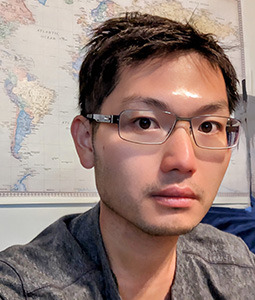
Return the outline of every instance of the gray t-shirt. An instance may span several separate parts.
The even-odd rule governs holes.
[[[30,243],[24,246],[14,246],[0,253],[0,299],[16,300],[25,299],[49,299],[56,300],[65,299],[72,300],[95,299],[120,300],[116,279],[111,270],[104,247],[99,227],[99,204],[97,206],[84,214],[78,215],[65,216],[47,228],[36,238]],[[177,267],[174,281],[170,293],[170,299],[175,300],[208,300],[212,299],[255,300],[255,255],[250,252],[245,244],[237,237],[220,231],[209,225],[200,224],[191,232],[179,238],[177,246]]]

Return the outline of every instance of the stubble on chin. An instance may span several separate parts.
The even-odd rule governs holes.
[[[180,214],[180,216],[185,209],[179,208],[169,208],[169,222],[164,224],[155,225],[152,223],[146,223],[141,221],[138,227],[144,232],[152,236],[179,236],[190,232],[196,227],[197,227],[201,220],[196,220],[191,217],[190,222],[185,224],[185,222],[176,224],[171,219],[171,215]],[[164,185],[158,184],[151,184],[146,187],[143,192],[144,197],[151,198],[156,192],[161,190]],[[204,192],[197,184],[192,186],[194,192],[198,195],[198,200],[201,206],[205,206],[206,204],[204,198]],[[201,215],[201,219],[205,216]]]
[[[97,185],[101,201],[106,208],[114,218],[134,228],[134,229],[153,237],[171,237],[185,234],[191,231],[198,224],[194,222],[188,225],[180,224],[171,224],[171,212],[169,212],[169,223],[161,224],[163,223],[157,224],[153,223],[153,220],[148,220],[142,217],[143,212],[140,211],[143,209],[141,202],[152,201],[152,194],[156,191],[162,190],[162,186],[166,186],[169,182],[165,184],[149,184],[143,188],[138,197],[134,199],[135,196],[128,194],[126,184],[122,187],[117,188],[118,192],[122,190],[123,192],[117,196],[116,190],[114,193],[114,187],[106,186],[104,177],[108,170],[103,167],[101,162],[95,151],[95,174],[96,172]],[[171,209],[174,210],[178,213],[177,209]]]
[[[133,213],[132,217],[134,218],[129,218],[129,216],[124,214],[115,207],[110,201],[106,201],[101,198],[101,203],[105,206],[108,211],[110,211],[112,216],[118,220],[120,224],[124,222],[125,226],[129,226],[132,230],[140,232],[139,234],[143,233],[152,237],[174,237],[188,233],[194,229],[198,224],[191,225],[187,226],[175,226],[175,224],[169,225],[171,224],[152,224],[154,223],[143,219],[137,213],[135,217]]]

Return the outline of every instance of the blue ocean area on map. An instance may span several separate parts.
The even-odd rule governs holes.
[[[91,15],[94,19],[94,22],[102,22],[105,18],[105,14],[108,8],[108,5],[113,3],[115,3],[110,0],[104,0],[106,1],[101,1],[98,6],[98,7],[94,8],[96,9],[91,10]]]
[[[7,95],[10,97],[11,101],[17,105],[18,105],[19,101],[19,99],[17,95],[16,95],[12,92],[14,85],[10,79],[6,79],[4,85]]]
[[[15,129],[15,133],[14,138],[11,145],[11,152],[14,158],[20,159],[20,157],[19,152],[22,146],[23,145],[21,145],[25,137],[31,133],[31,123],[33,118],[24,110],[23,105],[18,96],[14,94],[12,90],[15,86],[11,80],[6,78],[5,83],[5,89],[12,102],[17,106],[20,110],[17,117]],[[32,76],[31,79],[33,78]]]
[[[26,76],[28,81],[35,81],[36,79],[37,78],[33,75],[29,73],[27,73]]]
[[[19,180],[18,181],[15,185],[14,183],[14,187],[12,189],[13,192],[18,192],[16,191],[22,192],[27,191],[26,185],[22,182],[29,176],[31,176],[31,174],[27,174],[25,175]]]
[[[17,120],[16,126],[16,130],[15,135],[14,142],[11,148],[13,156],[16,158],[20,158],[19,153],[20,150],[22,146],[21,145],[21,144],[25,137],[31,133],[31,122],[33,118],[29,116],[30,115],[23,110],[22,109],[19,113]]]
[[[72,64],[73,73],[73,77],[78,80],[78,76],[81,65],[83,61],[83,57],[81,56],[79,56]]]
[[[45,5],[47,1],[48,0],[38,0],[39,3]]]

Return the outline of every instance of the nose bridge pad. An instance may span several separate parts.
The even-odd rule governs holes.
[[[193,132],[191,122],[189,122],[189,132],[191,136],[193,136]]]
[[[180,127],[184,129],[187,133],[188,134],[189,134],[191,141],[196,143],[195,140],[195,138],[193,130],[192,124],[190,119],[183,118],[179,118],[181,119],[177,120],[185,123],[187,123],[188,121],[189,125],[187,124],[183,126],[181,125]]]
[[[196,141],[193,127],[190,119],[189,122],[189,133],[192,140],[192,142],[196,144]]]
[[[179,122],[183,122],[184,124],[183,124],[178,127],[185,129],[187,133],[189,133],[192,137],[193,135],[193,131],[191,123],[192,122],[188,119],[183,118],[182,120],[181,118],[175,123]],[[188,125],[187,122],[189,123],[189,128],[187,125]],[[184,125],[185,123],[186,125]]]
[[[194,137],[192,125],[190,120],[185,118],[178,118],[174,124],[170,131],[170,133],[168,133],[167,140],[171,134],[172,136],[172,134],[176,129],[181,128],[182,128],[190,135],[191,139],[194,139]],[[184,125],[176,126],[179,122],[189,123],[189,127]]]

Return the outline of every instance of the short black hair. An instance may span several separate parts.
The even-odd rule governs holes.
[[[81,67],[79,77],[79,102],[81,114],[84,116],[89,113],[99,113],[104,100],[114,89],[118,82],[121,70],[128,66],[134,66],[149,59],[164,57],[172,53],[195,52],[203,57],[215,68],[219,68],[223,75],[225,82],[229,108],[230,113],[235,110],[239,99],[237,88],[237,76],[234,68],[224,51],[219,45],[215,37],[211,34],[206,34],[199,31],[188,23],[184,24],[162,17],[134,12],[132,13],[127,13],[122,17],[113,18],[106,21],[95,30],[90,42],[88,43],[86,55]]]

